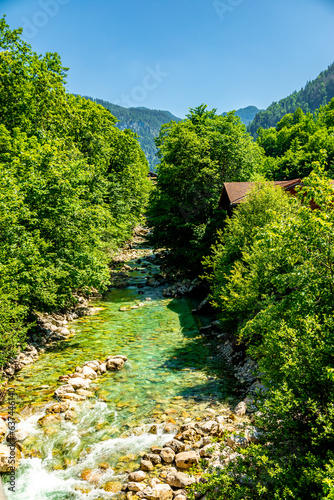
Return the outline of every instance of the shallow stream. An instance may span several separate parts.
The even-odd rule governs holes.
[[[144,257],[140,264],[134,261],[128,263],[134,270],[131,274],[133,280],[129,287],[122,289],[115,288],[93,306],[101,308],[96,314],[79,319],[71,324],[77,332],[74,336],[48,349],[37,362],[24,368],[11,386],[16,389],[18,404],[21,410],[19,428],[27,430],[30,435],[24,442],[24,457],[17,472],[16,493],[7,493],[10,500],[108,499],[114,497],[129,472],[138,468],[139,456],[153,445],[162,445],[174,435],[177,424],[203,415],[211,409],[226,405],[231,398],[231,388],[222,365],[215,356],[215,344],[199,335],[199,327],[210,319],[190,314],[194,304],[190,299],[164,299],[161,287],[137,287],[138,283],[157,272],[157,267]],[[85,402],[73,403],[75,414],[74,421],[63,421],[54,427],[42,428],[36,422],[45,412],[45,406],[54,403],[53,392],[60,384],[58,377],[72,372],[86,361],[105,358],[112,354],[123,354],[129,358],[121,372],[107,372],[90,385],[95,388],[96,397]],[[139,308],[120,312],[120,307],[137,305],[143,303]]]

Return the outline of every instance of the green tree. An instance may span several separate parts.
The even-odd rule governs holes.
[[[204,104],[195,109],[191,109],[186,119],[178,123],[172,122],[163,126],[156,141],[160,159],[156,189],[152,192],[149,214],[153,232],[152,241],[156,247],[165,247],[170,250],[169,261],[196,273],[200,267],[201,258],[207,254],[215,236],[217,228],[222,226],[225,216],[223,212],[218,210],[218,203],[224,182],[249,180],[262,170],[262,152],[247,133],[240,119],[233,112],[223,117],[217,115],[215,110],[209,111]]]

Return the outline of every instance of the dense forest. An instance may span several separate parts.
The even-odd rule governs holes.
[[[201,493],[209,500],[280,499],[334,499],[334,357],[333,234],[334,230],[333,189],[330,179],[333,175],[334,98],[328,105],[320,107],[313,115],[300,109],[283,117],[275,129],[261,130],[255,143],[235,113],[222,117],[202,106],[191,110],[186,119],[177,124],[171,123],[163,127],[157,140],[160,162],[156,187],[151,196],[149,210],[153,246],[168,248],[167,265],[192,277],[199,273],[210,285],[210,300],[223,327],[257,364],[263,390],[258,391],[253,402],[259,410],[253,418],[258,438],[248,447],[238,446],[236,459],[223,468],[208,471],[204,482],[196,486],[196,497]],[[253,192],[234,211],[231,217],[218,208],[218,200],[224,181],[255,181]],[[293,197],[264,181],[292,176],[303,177],[304,187]],[[310,209],[310,200],[320,206],[320,210]]]
[[[133,108],[133,107],[127,108],[99,99],[88,97],[84,97],[106,108],[120,121],[116,123],[116,126],[122,130],[126,129],[130,129],[139,136],[138,140],[141,147],[145,154],[150,166],[150,170],[153,171],[158,163],[157,150],[154,140],[159,133],[161,126],[171,121],[179,122],[181,118],[177,118],[168,111],[155,110],[142,107]]]
[[[68,94],[65,89],[67,68],[63,67],[58,53],[48,53],[40,57],[20,37],[22,30],[11,30],[3,17],[0,21],[0,157],[0,366],[24,344],[28,328],[35,316],[35,311],[53,311],[68,307],[76,300],[75,293],[89,294],[92,289],[104,290],[110,281],[108,265],[112,252],[130,236],[134,225],[138,222],[147,199],[149,187],[147,161],[134,134],[130,130],[122,131],[115,126],[117,120],[107,109],[88,100]]]
[[[273,102],[267,109],[258,113],[248,127],[248,131],[255,137],[259,128],[266,128],[275,127],[278,122],[282,119],[285,114],[295,112],[297,108],[301,108],[306,113],[313,112],[321,106],[327,104],[334,96],[334,62],[314,80],[307,83],[299,92],[295,91],[289,96],[277,102]]]

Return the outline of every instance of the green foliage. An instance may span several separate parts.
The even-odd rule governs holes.
[[[112,252],[130,236],[132,228],[139,220],[148,196],[149,187],[147,162],[135,135],[129,131],[120,131],[115,127],[116,119],[108,110],[90,101],[66,93],[65,84],[66,69],[62,66],[58,53],[39,56],[20,38],[21,30],[10,30],[3,17],[0,21],[0,155],[0,297],[1,347],[0,367],[24,342],[28,322],[36,311],[51,311],[67,307],[75,302],[73,292],[89,293],[92,288],[104,290],[109,282],[108,261]]]
[[[225,181],[248,180],[257,172],[261,171],[262,161],[261,151],[246,132],[245,127],[234,113],[230,113],[225,117],[217,116],[215,110],[207,111],[206,106],[202,105],[191,111],[186,120],[178,123],[173,122],[163,126],[159,136],[156,140],[161,160],[158,170],[157,184],[151,198],[149,216],[153,231],[152,243],[157,247],[167,247],[170,251],[170,261],[194,272],[199,269],[202,256],[207,254],[215,236],[217,229],[223,225],[226,213],[218,210],[218,201]]]
[[[334,399],[334,331],[333,288],[334,254],[332,241],[334,230],[333,189],[324,173],[326,157],[322,151],[323,160],[313,165],[314,169],[298,195],[301,205],[281,191],[268,187],[253,193],[234,213],[208,265],[213,268],[211,276],[214,302],[220,306],[222,319],[232,325],[240,341],[246,344],[248,353],[257,360],[263,382],[267,389],[267,393],[258,395],[257,405],[261,412],[255,423],[265,432],[263,442],[246,450],[243,459],[229,466],[221,475],[213,473],[203,490],[209,490],[208,499],[268,498],[304,499],[307,491],[307,498],[321,499],[333,497]],[[322,209],[311,210],[309,203],[312,198]]]
[[[289,96],[277,102],[272,103],[267,109],[258,113],[253,121],[248,127],[248,130],[254,137],[260,128],[266,129],[271,127],[275,127],[280,120],[287,114],[294,114],[298,107],[306,113],[315,111],[321,106],[326,105],[334,96],[334,62],[314,80],[307,83],[305,87],[298,92],[296,91]]]
[[[268,176],[276,180],[288,178],[294,178],[307,176],[311,171],[313,162],[322,160],[322,152],[324,149],[327,153],[325,168],[328,172],[330,176],[334,177],[334,122],[333,118],[334,104],[334,99],[326,106],[321,107],[313,116],[310,112],[305,115],[299,107],[294,114],[285,115],[275,128],[265,129],[260,128],[257,142],[263,148],[267,156],[266,164],[265,168]]]

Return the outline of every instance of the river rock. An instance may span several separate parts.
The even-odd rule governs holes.
[[[113,371],[117,371],[123,368],[124,367],[124,363],[123,359],[119,358],[112,358],[107,361],[106,366],[107,370]]]
[[[207,433],[213,434],[218,428],[218,424],[217,422],[213,420],[210,420],[199,424],[200,429],[204,432]]]
[[[7,430],[7,426],[5,422],[1,417],[0,420],[0,441],[1,441],[5,438],[8,428]]]
[[[201,437],[194,429],[188,429],[182,433],[182,439],[186,441],[191,441],[191,442],[195,441],[199,441]]]
[[[174,500],[187,500],[187,496],[186,496],[182,494],[183,495],[178,495],[174,497]],[[205,498],[203,496],[203,499],[202,500]]]
[[[258,443],[263,433],[257,429],[255,428],[249,428],[245,430],[245,436],[249,442],[257,444]]]
[[[146,485],[139,482],[129,482],[127,486],[129,491],[138,492],[144,490],[146,487]]]
[[[89,379],[84,379],[80,377],[70,378],[70,385],[75,389],[86,389],[89,387],[90,383]]]
[[[151,461],[154,465],[161,464],[161,458],[158,454],[150,453],[151,454],[146,454],[143,456],[143,460],[147,460]]]
[[[229,446],[233,449],[236,449],[237,447],[246,448],[249,444],[248,438],[243,436],[237,435],[229,435],[226,440],[228,445]]]
[[[247,404],[243,401],[242,401],[235,407],[234,412],[236,415],[240,416],[244,416],[246,414],[247,410]]]
[[[70,331],[66,328],[64,327],[62,327],[58,329],[58,333],[61,335],[66,336],[70,335]]]
[[[21,458],[21,452],[16,448],[14,444],[10,446],[6,445],[0,445],[0,472],[12,472],[17,469]]]
[[[10,442],[16,443],[19,442],[23,442],[29,435],[28,431],[24,430],[17,430],[12,434],[10,433],[7,437],[7,441]]]
[[[169,485],[167,484],[158,484],[153,487],[146,487],[143,491],[139,492],[138,497],[143,499],[144,497],[148,500],[172,500],[173,496],[173,491]]]
[[[86,399],[86,397],[75,393],[68,393],[60,396],[61,401],[62,400],[79,401],[85,401]]]
[[[152,462],[148,460],[143,460],[142,458],[141,462],[140,467],[142,471],[144,471],[148,472],[153,470],[154,468],[153,464]]]
[[[90,398],[95,396],[95,394],[91,391],[84,389],[79,389],[76,391],[78,395],[83,396],[86,398]]]
[[[55,395],[59,397],[65,394],[72,393],[74,393],[74,389],[72,385],[67,384],[62,386],[61,386],[55,391]]]
[[[102,375],[102,374],[106,373],[107,368],[106,367],[106,363],[101,363],[98,370],[98,373]]]
[[[147,475],[144,471],[140,470],[141,471],[136,471],[129,474],[128,479],[129,482],[140,482],[146,479]]]
[[[81,373],[85,376],[83,377],[87,378],[91,380],[95,380],[97,378],[97,374],[95,370],[92,368],[88,366],[84,366],[82,371]]]
[[[127,356],[121,355],[116,355],[111,357],[115,359],[119,358],[123,360],[125,363],[128,359]]]
[[[172,463],[175,457],[175,453],[171,448],[165,447],[167,448],[163,448],[163,449],[160,453],[160,455],[163,461],[167,463]]]
[[[37,422],[41,427],[44,427],[59,423],[61,420],[61,416],[58,414],[49,414],[51,415],[46,415],[40,418]]]
[[[98,371],[101,364],[102,363],[98,360],[92,360],[94,361],[89,361],[84,363],[83,366],[83,368],[87,366],[88,367],[94,370],[95,372]]]
[[[219,447],[216,445],[212,443],[210,443],[202,448],[200,451],[200,455],[202,458],[206,458],[206,457],[210,458],[219,454]]]
[[[177,488],[184,488],[196,482],[195,478],[194,477],[189,475],[182,472],[178,472],[175,468],[171,468],[168,472],[167,474],[166,481],[170,486]]]
[[[64,414],[64,419],[68,421],[69,421],[73,420],[74,416],[74,412],[69,410]]]
[[[198,464],[198,457],[195,451],[186,451],[184,452],[178,453],[175,457],[175,462],[177,467],[183,469],[187,469],[193,466]]]
[[[171,448],[175,453],[179,453],[185,450],[185,444],[180,441],[176,439],[174,439],[164,444],[164,448]]]
[[[46,409],[46,414],[51,414],[64,413],[69,409],[70,405],[70,403],[64,402],[56,404],[55,404],[51,406]]]

